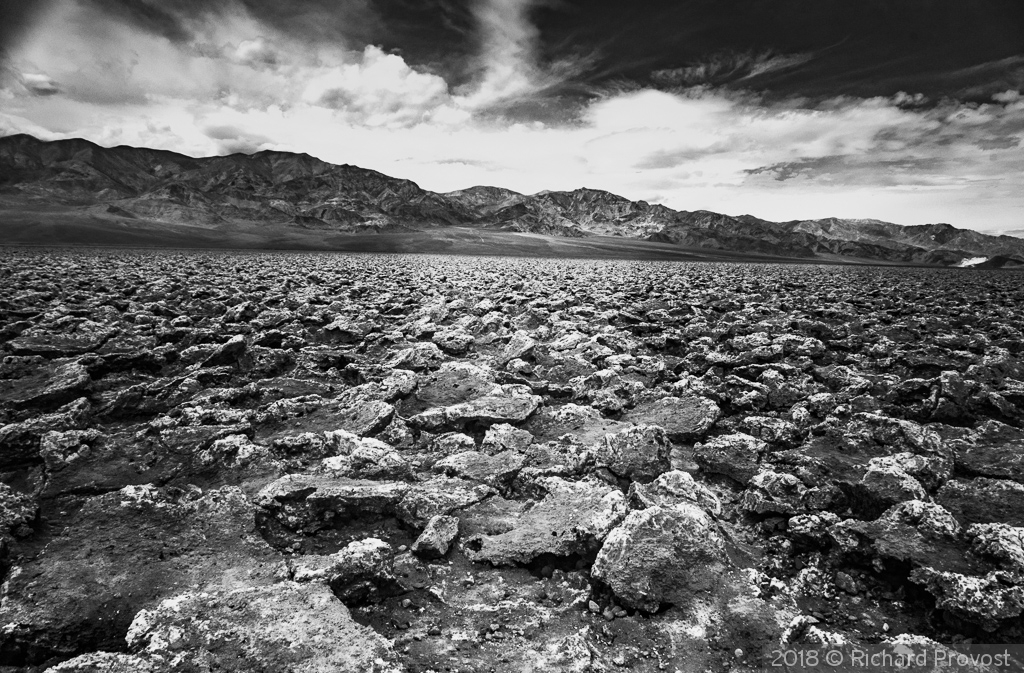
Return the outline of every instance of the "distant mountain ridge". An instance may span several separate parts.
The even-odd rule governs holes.
[[[993,236],[944,224],[904,226],[874,220],[829,218],[775,223],[748,215],[735,217],[707,211],[679,211],[599,190],[547,191],[527,196],[501,187],[478,186],[446,193],[426,191],[413,182],[350,165],[334,165],[305,154],[270,151],[198,159],[169,151],[124,146],[105,148],[80,138],[47,142],[23,134],[0,138],[0,212],[42,203],[125,223],[142,220],[215,229],[237,223],[261,223],[269,227],[301,228],[336,233],[394,232],[456,226],[564,237],[612,236],[718,251],[730,251],[828,261],[846,258],[887,262],[956,265],[966,262],[986,265],[1024,264],[1024,239],[1008,236]]]

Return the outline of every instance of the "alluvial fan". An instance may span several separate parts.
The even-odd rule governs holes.
[[[727,670],[759,667],[765,645],[879,642],[910,636],[942,642],[1021,642],[1024,605],[1024,278],[1019,272],[386,255],[27,250],[6,249],[0,265],[0,574],[0,666],[6,671],[456,671]]]

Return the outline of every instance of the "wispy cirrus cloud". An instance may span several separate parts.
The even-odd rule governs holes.
[[[814,56],[809,53],[779,54],[769,50],[758,52],[748,51],[742,52],[730,51],[713,54],[698,62],[682,67],[656,70],[651,73],[651,80],[658,85],[681,87],[729,83],[741,83],[748,78],[797,67],[811,60]]]
[[[486,114],[505,113],[514,118],[531,112],[545,114],[538,98],[573,80],[592,65],[590,57],[579,53],[565,54],[546,63],[543,58],[540,32],[530,16],[534,11],[555,4],[555,0],[473,0],[471,7],[476,24],[476,51],[470,59],[470,80],[456,89],[459,106]]]

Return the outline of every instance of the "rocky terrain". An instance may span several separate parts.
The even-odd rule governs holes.
[[[0,266],[0,574],[0,671],[74,673],[240,671],[759,671],[765,646],[792,643],[1021,642],[1024,605],[1024,377],[1020,273],[991,271],[294,253],[206,253],[5,249]]]
[[[1024,240],[1009,236],[992,236],[943,224],[904,226],[872,220],[837,219],[772,222],[749,215],[736,217],[705,211],[680,211],[591,189],[525,195],[498,187],[478,187],[442,194],[424,190],[412,182],[350,165],[335,166],[305,154],[269,151],[198,159],[171,152],[129,147],[104,148],[81,139],[42,142],[25,134],[0,138],[0,243],[124,245],[293,249],[424,251],[422,243],[407,243],[414,232],[428,232],[426,251],[446,252],[430,239],[445,239],[448,230],[466,228],[477,233],[463,236],[452,252],[530,254],[532,239],[504,236],[491,250],[473,246],[474,237],[508,232],[564,239],[614,237],[619,257],[670,257],[673,249],[700,250],[714,255],[765,256],[809,261],[865,261],[943,266],[962,265],[993,267],[1024,265]],[[559,254],[588,254],[556,243]],[[357,238],[367,233],[377,238],[372,242]],[[664,245],[652,256],[651,244]]]

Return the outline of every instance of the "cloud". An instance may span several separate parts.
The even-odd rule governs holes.
[[[579,54],[566,55],[547,63],[542,63],[541,54],[540,32],[530,17],[534,10],[552,4],[552,0],[474,0],[473,15],[476,20],[478,45],[472,79],[458,89],[459,103],[462,107],[486,114],[493,112],[509,113],[513,117],[536,102],[542,105],[543,95],[552,93],[561,85],[572,80],[592,65],[592,57]]]
[[[214,140],[218,141],[218,148],[222,154],[243,153],[250,154],[265,148],[273,142],[268,137],[246,131],[246,130],[229,124],[206,127],[203,131],[205,135]]]
[[[144,0],[88,0],[96,7],[105,13],[127,22],[141,29],[175,42],[183,42],[192,38],[192,32],[189,25],[192,21],[186,20],[186,16],[197,17],[197,15],[217,6],[217,2],[204,6],[199,3],[189,2],[167,3]]]
[[[310,80],[302,96],[306,102],[339,110],[345,113],[345,118],[351,122],[374,126],[412,125],[430,120],[434,114],[455,113],[451,107],[447,84],[442,77],[415,71],[399,56],[385,53],[377,47],[369,46],[364,49],[361,60],[332,69]]]
[[[54,80],[45,74],[31,73],[25,73],[21,75],[21,81],[25,88],[29,90],[33,95],[40,96],[51,96],[61,93],[61,88]]]
[[[719,84],[729,82],[741,82],[745,79],[772,72],[794,68],[811,60],[813,56],[809,54],[777,54],[770,50],[755,53],[751,51],[742,52],[730,51],[717,53],[699,62],[684,67],[658,70],[651,73],[651,80],[658,85],[667,86],[682,86],[686,87],[709,84]]]
[[[280,64],[282,57],[281,53],[266,39],[262,37],[241,41],[233,51],[232,56],[236,63],[257,68],[268,67],[272,68]]]
[[[116,21],[176,43],[188,43],[202,38],[207,26],[239,13],[245,14],[274,30],[310,41],[335,40],[359,36],[379,26],[379,19],[373,11],[368,0],[294,0],[284,3],[273,0],[162,0],[80,0],[91,8]]]
[[[76,0],[57,0],[22,37],[18,48],[9,54],[8,62],[24,72],[43,72],[62,84],[63,92],[68,98],[100,104],[144,104],[150,94],[202,95],[216,86],[212,81],[216,76],[210,59],[193,57],[168,39],[117,21]]]
[[[533,91],[540,76],[540,72],[535,57],[539,35],[538,29],[529,21],[529,11],[537,4],[537,0],[478,0],[474,7],[474,15],[479,24],[481,48],[479,65],[481,72],[480,79],[474,83],[473,97],[488,101],[496,101]]]
[[[39,14],[47,10],[53,0],[0,0],[0,59],[2,59],[5,51],[16,47],[21,35],[36,21]]]
[[[898,158],[877,159],[867,156],[834,155],[781,163],[745,170],[749,176],[765,175],[779,182],[802,178],[847,186],[858,185],[885,187],[918,185],[927,186],[935,184],[934,175],[948,173],[946,161],[942,157]]]
[[[214,102],[238,110],[302,105],[323,106],[338,111],[340,118],[351,123],[387,127],[425,123],[459,124],[470,114],[451,98],[444,78],[411,67],[402,57],[371,45],[356,51],[334,43],[310,43],[260,22],[240,6],[222,5],[216,22],[191,24],[192,41],[177,42],[177,37],[112,19],[109,12],[98,12],[77,0],[60,0],[24,39],[13,60],[25,72],[44,72],[53,77],[34,76],[24,84],[39,95],[61,92],[73,100],[100,106],[134,105],[144,109],[174,99],[201,103]]]

